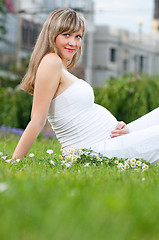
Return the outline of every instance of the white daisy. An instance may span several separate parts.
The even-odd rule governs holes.
[[[20,159],[17,159],[14,161],[19,162],[20,162]]]
[[[52,160],[50,160],[50,164],[55,165],[55,162]]]
[[[8,156],[1,156],[1,158],[5,160],[7,157]]]
[[[119,168],[120,168],[124,165],[121,163],[120,163],[116,166]]]
[[[124,165],[128,163],[128,161],[126,159],[124,162]]]
[[[130,159],[131,164],[134,163],[136,163],[136,159],[135,158],[131,158],[133,159]]]
[[[136,163],[137,166],[141,166],[142,164],[142,162],[138,160]]]
[[[71,167],[71,163],[65,163],[66,168],[67,167]]]
[[[35,156],[32,152],[31,154],[30,152],[29,157],[34,157]]]
[[[49,149],[46,151],[48,154],[52,154],[53,152],[53,150],[52,149]]]
[[[134,168],[136,167],[136,163],[132,162],[131,163],[131,167]]]
[[[125,163],[124,165],[127,170],[129,167],[130,167],[128,163]]]
[[[9,159],[5,160],[5,162],[9,163],[13,160],[12,159]]]
[[[0,156],[4,155],[2,154],[4,153],[0,152]]]
[[[62,160],[61,163],[65,163],[67,161]]]
[[[124,164],[121,168],[121,171],[125,171],[126,169],[125,165]]]
[[[129,160],[128,158],[127,163],[129,163],[130,165],[131,161],[130,158]]]
[[[145,169],[148,169],[148,165],[146,163],[145,165]]]

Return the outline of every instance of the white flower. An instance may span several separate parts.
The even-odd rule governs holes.
[[[124,165],[121,163],[120,163],[116,166],[119,168],[120,168]]]
[[[34,157],[35,156],[32,152],[31,154],[30,152],[29,157]]]
[[[144,171],[148,169],[148,165],[144,164],[142,167],[143,172]]]
[[[73,149],[72,147],[71,152],[74,153],[75,151],[74,147]]]
[[[61,162],[62,164],[66,162],[67,161],[62,160]]]
[[[46,151],[48,154],[52,154],[53,152],[53,150],[52,149],[49,149]]]
[[[5,162],[9,163],[13,160],[12,159],[9,159],[5,160]]]
[[[0,192],[3,192],[8,189],[8,184],[4,182],[3,182],[1,183],[0,184]]]
[[[144,176],[141,180],[144,181],[145,181],[145,180]]]
[[[127,170],[129,167],[130,167],[128,163],[125,163],[124,165]]]
[[[137,166],[141,166],[142,164],[142,162],[138,160],[136,163]]]
[[[7,157],[8,156],[1,156],[1,158],[5,160]]]
[[[84,166],[84,167],[88,167],[90,163],[86,163]]]
[[[4,153],[0,152],[0,156],[4,155],[2,154]]]
[[[50,163],[53,165],[55,165],[55,162],[52,160],[50,160]]]
[[[134,163],[136,163],[136,159],[135,158],[131,158],[133,159],[130,159],[131,164]]]
[[[16,159],[16,162],[20,162],[20,159]]]
[[[131,167],[134,168],[136,167],[136,163],[135,162],[131,162]]]
[[[121,171],[125,171],[126,169],[125,165],[124,164],[121,168]]]
[[[131,161],[130,158],[129,160],[128,158],[127,163],[129,163],[130,165]]]
[[[118,164],[119,163],[118,160],[115,160],[115,164]]]
[[[71,163],[65,163],[66,168],[67,167],[71,167]]]

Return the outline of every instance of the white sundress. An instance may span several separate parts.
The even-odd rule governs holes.
[[[89,148],[110,158],[114,157],[123,158],[142,158],[151,163],[159,162],[159,108],[158,108],[138,119],[128,124],[129,133],[115,138],[110,138],[111,131],[117,127],[118,121],[106,108],[94,103],[94,93],[92,87],[86,82],[82,80],[76,81],[62,93],[52,100],[50,106],[48,114],[48,119],[62,147],[66,152],[70,147],[81,148]]]

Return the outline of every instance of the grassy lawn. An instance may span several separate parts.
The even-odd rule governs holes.
[[[36,154],[32,158],[28,156],[22,161],[11,164],[0,158],[0,184],[5,183],[6,190],[0,190],[0,240],[7,240],[71,240],[103,240],[107,239],[111,240],[155,240],[159,239],[159,166],[151,166],[144,172],[131,169],[124,171],[119,171],[116,166],[108,166],[104,164],[99,166],[93,165],[86,167],[82,163],[74,164],[70,167],[61,165],[61,161],[58,157],[60,153],[60,146],[56,139],[46,139],[39,137],[32,147],[30,153]],[[10,158],[17,143],[19,138],[11,135],[1,136],[0,143],[0,152],[2,152]],[[55,154],[50,154],[46,153],[47,149],[53,149]],[[51,164],[50,160],[54,161],[55,165]]]

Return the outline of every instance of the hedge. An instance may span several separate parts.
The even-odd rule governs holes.
[[[21,81],[20,78],[14,79],[8,76],[4,76],[0,75],[0,87],[12,87],[13,88],[17,87],[17,86],[20,82]]]
[[[102,88],[94,87],[95,97],[95,102],[103,106],[109,110],[118,120],[122,120],[128,123],[147,113],[157,107],[159,107],[159,76],[155,76],[153,77],[145,75],[139,76],[134,75],[136,74],[127,74],[119,79],[115,78],[111,78],[105,82]]]
[[[0,125],[10,126],[11,127],[20,128],[24,129],[29,121],[30,121],[30,115],[32,103],[32,96],[27,93],[16,88],[15,89],[11,88],[1,88],[0,91]]]
[[[95,97],[95,102],[107,108],[118,120],[122,120],[128,123],[145,114],[150,111],[159,106],[159,76],[152,77],[148,76],[137,76],[132,74],[128,74],[123,77],[119,79],[115,78],[110,79],[104,83],[103,87],[94,87]],[[32,96],[23,91],[16,88],[0,88],[0,125],[10,126],[11,127],[20,128],[24,129],[30,120],[30,115],[32,103]]]

